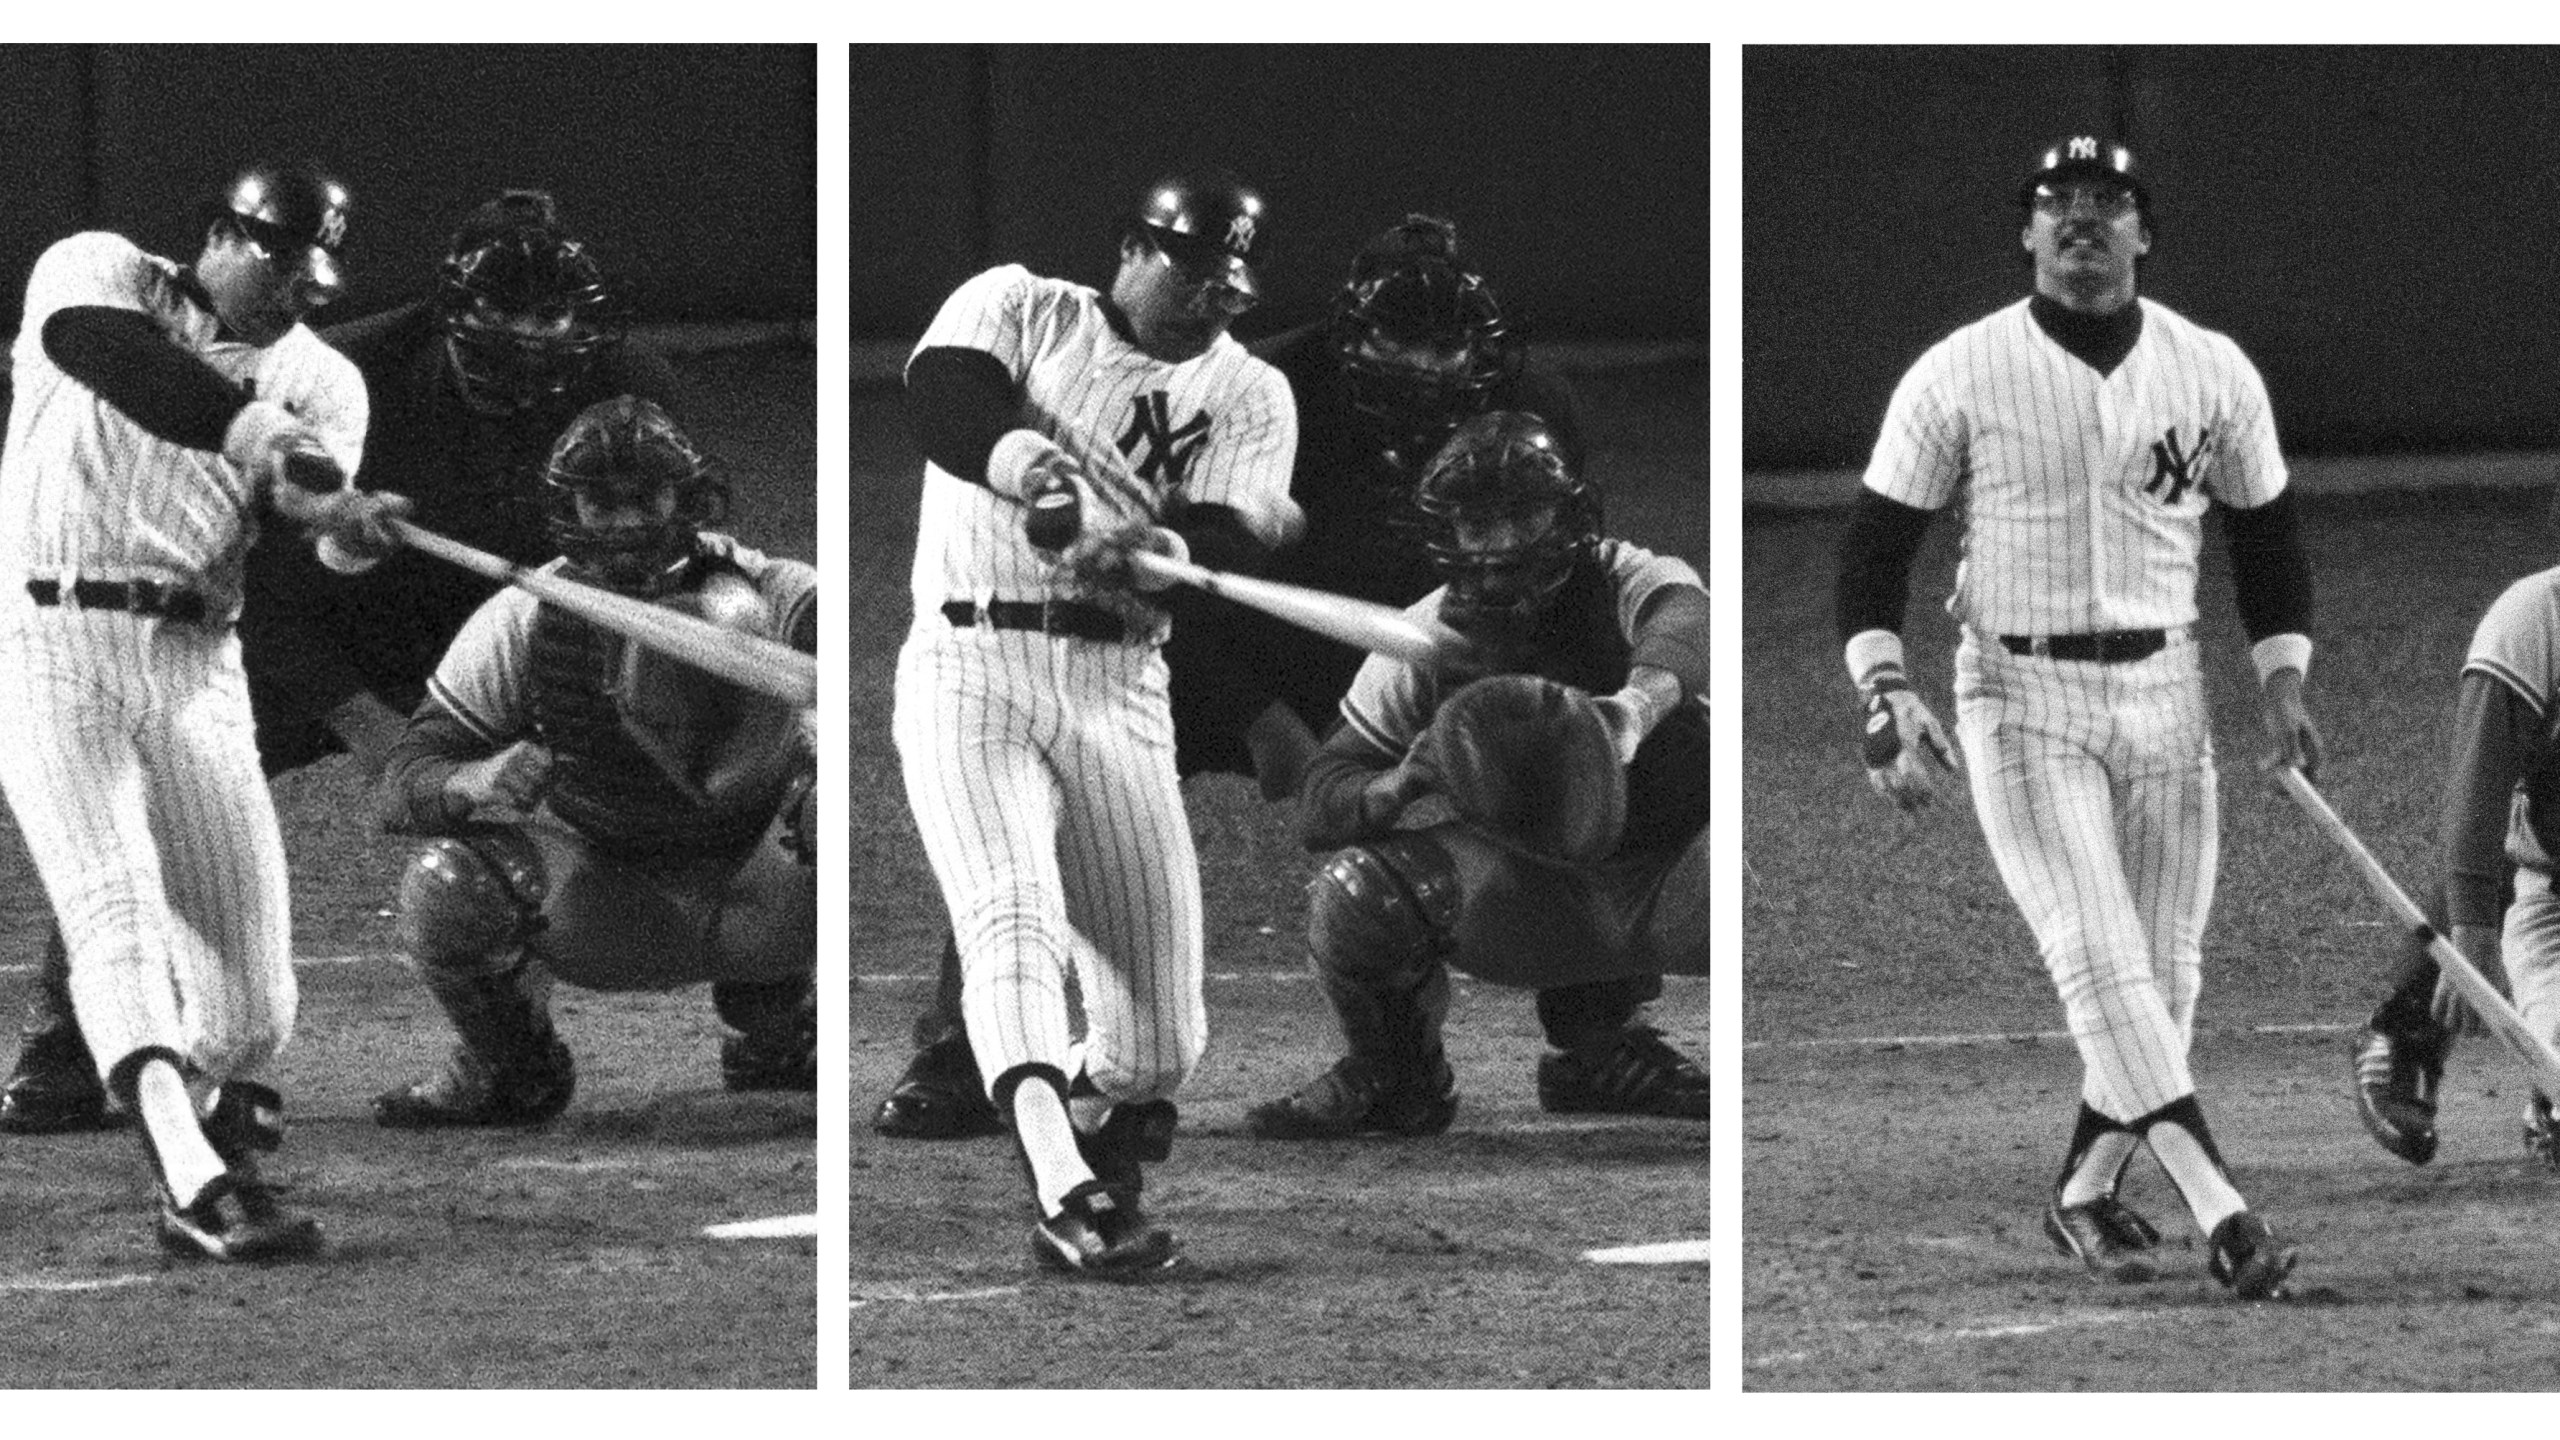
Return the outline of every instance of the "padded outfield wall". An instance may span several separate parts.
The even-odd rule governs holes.
[[[419,294],[461,215],[503,187],[532,184],[554,191],[570,224],[635,285],[644,317],[653,321],[806,321],[815,311],[817,51],[811,46],[416,47],[412,46],[0,46],[0,184],[13,199],[0,212],[0,324],[15,332],[27,270],[46,244],[79,228],[112,228],[177,259],[193,259],[192,210],[237,166],[257,156],[316,156],[335,167],[357,197],[349,248],[350,293],[331,318],[382,308]]]
[[[2015,190],[2036,147],[2076,127],[2110,125],[2134,148],[2154,191],[2158,225],[2143,290],[2239,341],[2265,375],[2288,452],[2310,456],[2541,451],[2560,442],[2560,50],[2541,49],[2253,48],[2000,49],[1751,47],[1743,56],[1745,462],[1754,472],[1861,465],[1895,380],[1925,347],[1951,329],[2026,293]]]

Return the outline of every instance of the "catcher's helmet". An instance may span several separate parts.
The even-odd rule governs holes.
[[[281,273],[296,274],[326,300],[344,292],[342,256],[352,204],[351,193],[314,161],[260,162],[238,172],[208,209],[207,223],[226,225],[264,250]]]
[[[1491,391],[1518,370],[1519,358],[1510,327],[1493,292],[1476,271],[1458,259],[1456,227],[1446,220],[1414,213],[1365,245],[1354,260],[1351,275],[1337,295],[1328,331],[1354,408],[1396,431],[1408,452],[1427,457],[1460,421],[1485,409]]]
[[[730,492],[706,457],[656,403],[626,395],[591,404],[574,418],[550,451],[544,472],[552,538],[580,575],[626,593],[652,597],[672,587],[695,554],[698,531],[726,517]],[[607,524],[591,512],[609,509],[628,513]]]
[[[1427,466],[1416,488],[1416,503],[1430,523],[1425,548],[1460,606],[1482,612],[1534,613],[1566,580],[1577,560],[1597,545],[1602,517],[1599,490],[1571,469],[1560,440],[1541,418],[1525,411],[1494,411],[1465,420]]]
[[[1215,170],[1193,177],[1170,174],[1149,187],[1130,219],[1130,226],[1185,269],[1216,275],[1244,296],[1258,297],[1261,291],[1255,267],[1268,258],[1268,243],[1264,232],[1265,204],[1262,195],[1228,170]]]
[[[2147,224],[2149,217],[2149,192],[2136,174],[2134,154],[2120,142],[2092,133],[2083,133],[2061,138],[2039,151],[2018,191],[2019,204],[2032,208],[2039,188],[2070,181],[2110,181],[2130,193]]]
[[[622,341],[624,318],[617,293],[596,257],[561,225],[553,197],[538,189],[507,190],[473,212],[456,232],[439,270],[435,307],[456,373],[472,398],[492,408],[520,410],[568,390],[587,376],[597,356]]]

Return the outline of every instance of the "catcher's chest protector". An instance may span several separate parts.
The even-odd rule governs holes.
[[[699,855],[742,852],[761,838],[771,815],[754,811],[721,813],[703,808],[676,786],[621,728],[614,691],[628,640],[580,617],[546,604],[538,607],[530,638],[531,669],[530,706],[537,730],[554,752],[554,785],[547,802],[557,814],[610,855]],[[708,569],[698,564],[687,583],[698,585]]]

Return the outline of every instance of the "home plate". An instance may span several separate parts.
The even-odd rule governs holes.
[[[1584,1259],[1603,1264],[1703,1264],[1709,1260],[1708,1240],[1698,1239],[1599,1249],[1584,1252]]]
[[[728,1240],[814,1237],[817,1232],[817,1214],[811,1213],[714,1224],[705,1227],[704,1234],[710,1238]]]

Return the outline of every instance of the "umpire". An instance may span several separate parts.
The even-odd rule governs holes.
[[[372,404],[360,487],[410,495],[415,523],[523,564],[552,556],[542,502],[541,463],[562,429],[586,404],[618,394],[640,395],[682,415],[677,378],[663,359],[625,341],[626,311],[608,271],[564,225],[548,192],[514,188],[474,209],[452,237],[429,298],[320,332],[359,368]],[[454,633],[496,586],[487,579],[416,553],[398,551],[355,583],[328,570],[292,534],[270,534],[249,552],[240,633],[262,766],[270,778],[346,752],[370,781]],[[14,1070],[0,1089],[0,1131],[26,1134],[108,1129],[122,1120],[110,1110],[69,1002],[63,941],[58,929],[49,940]]]

